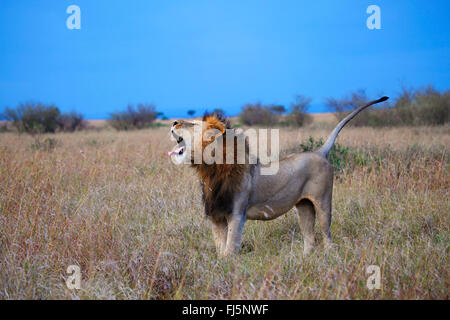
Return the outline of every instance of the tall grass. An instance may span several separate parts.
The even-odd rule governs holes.
[[[167,158],[166,151],[174,147],[168,138],[167,128],[149,129],[128,132],[116,131],[61,133],[42,136],[42,142],[47,138],[56,139],[51,149],[33,147],[35,138],[8,133],[0,134],[0,299],[193,299],[363,299],[448,299],[449,275],[449,191],[450,183],[448,150],[450,135],[448,127],[419,127],[376,129],[346,128],[339,137],[338,143],[370,158],[369,164],[343,168],[334,185],[332,235],[334,244],[327,252],[320,245],[309,258],[302,255],[303,243],[294,210],[271,222],[248,221],[244,228],[243,244],[238,258],[224,260],[217,258],[208,221],[204,218],[198,179],[189,167],[172,165]],[[295,148],[311,135],[315,141],[329,134],[329,129],[287,129],[280,132],[281,149]],[[73,264],[82,267],[81,290],[68,290],[65,284],[67,266]],[[376,264],[382,269],[381,290],[368,290],[366,286],[366,266]]]

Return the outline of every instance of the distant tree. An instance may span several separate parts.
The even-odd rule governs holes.
[[[402,92],[395,102],[394,106],[386,110],[389,112],[389,121],[391,125],[444,125],[450,123],[450,90],[446,90],[441,93],[431,85],[417,89],[410,89],[402,88]]]
[[[157,112],[155,106],[150,104],[149,105],[139,104],[136,109],[133,105],[128,105],[126,110],[121,112],[113,113],[110,114],[110,119],[108,120],[111,126],[117,130],[121,130],[140,129],[150,126],[155,119],[163,114]]]
[[[14,127],[20,132],[25,132],[33,134],[42,133],[52,133],[56,131],[58,127],[58,122],[57,120],[60,114],[59,109],[53,105],[47,105],[40,103],[27,103],[25,104],[20,104],[16,109],[8,108],[5,109],[3,116],[7,121],[11,121]]]
[[[348,112],[361,106],[367,103],[368,99],[365,90],[360,89],[354,92],[351,92],[349,97],[345,97],[340,99],[330,98],[326,98],[326,105],[334,112],[338,120],[343,119],[348,113]]]
[[[304,95],[297,95],[295,96],[295,100],[292,104],[291,107],[291,111],[289,115],[291,122],[298,126],[303,126],[311,122],[311,116],[307,113],[307,109],[310,104],[312,100],[311,98],[303,96]]]
[[[74,111],[73,111],[69,113],[64,113],[58,116],[57,119],[58,126],[59,130],[67,132],[71,132],[84,129],[86,127],[86,123],[82,114]]]
[[[377,106],[372,107],[362,112],[348,124],[352,126],[368,126],[375,127],[398,126],[440,125],[444,125],[450,123],[450,90],[446,90],[441,92],[429,85],[418,89],[402,87],[400,94],[396,98]],[[363,89],[352,93],[347,97],[340,99],[329,98],[327,101],[328,106],[338,113],[338,119],[341,119],[352,110],[364,105],[369,101]]]
[[[255,103],[253,104],[248,104],[244,106],[239,116],[240,122],[246,125],[252,126],[253,125],[273,125],[278,122],[279,116],[272,111],[268,106],[262,106],[261,103]]]
[[[187,113],[191,118],[196,112],[196,111],[191,109],[187,111]]]

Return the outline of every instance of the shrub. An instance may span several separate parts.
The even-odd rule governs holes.
[[[392,106],[387,102],[380,106],[376,106],[359,114],[348,124],[351,126],[371,126],[373,127],[410,125],[442,125],[450,122],[449,116],[450,104],[450,90],[446,90],[442,94],[431,86],[420,89],[409,89],[403,88],[401,93]],[[327,105],[336,112],[336,116],[340,120],[350,112],[346,110],[356,109],[369,101],[363,89],[351,94],[350,98],[337,99],[331,98],[327,99]]]
[[[345,170],[343,169],[352,170],[358,166],[362,167],[367,166],[372,163],[378,163],[381,158],[379,157],[375,157],[366,152],[359,150],[352,149],[347,146],[343,146],[339,143],[335,143],[328,156],[329,163],[333,165],[336,174],[340,174]],[[324,140],[322,138],[316,139],[310,136],[308,139],[302,142],[298,146],[282,151],[282,157],[292,153],[307,152],[312,152],[317,150],[324,144]]]
[[[349,97],[345,97],[340,99],[330,98],[326,98],[326,105],[334,111],[336,116],[340,121],[349,113],[346,111],[355,109],[367,103],[367,96],[364,89],[360,89],[356,91],[351,93]]]
[[[405,125],[442,125],[450,122],[449,116],[450,104],[450,90],[447,90],[442,93],[436,90],[431,86],[426,87],[426,88],[415,90],[414,89],[409,91],[405,89],[397,100],[396,103],[392,109],[397,113],[397,121]]]
[[[256,125],[273,125],[278,122],[279,116],[272,112],[269,106],[263,106],[259,103],[254,104],[248,104],[244,106],[241,113],[239,117],[241,123],[251,126]]]
[[[110,114],[110,118],[108,121],[111,126],[117,130],[121,130],[140,129],[147,127],[151,125],[158,115],[155,106],[149,105],[139,104],[136,110],[133,105],[128,105],[126,110],[121,112],[113,113]]]
[[[72,112],[70,113],[66,113],[59,115],[57,119],[58,125],[59,130],[67,132],[71,132],[84,129],[86,128],[86,122],[85,122],[82,114],[76,112]]]
[[[9,131],[8,130],[8,127],[6,122],[4,123],[0,123],[0,133],[5,132]]]
[[[239,117],[241,123],[245,125],[269,125],[298,126],[302,126],[311,122],[312,120],[311,116],[307,113],[307,109],[312,99],[301,95],[297,95],[294,102],[291,105],[291,112],[286,116],[282,116],[286,111],[284,106],[275,104],[264,106],[259,103],[245,105]]]
[[[4,118],[9,121],[11,121],[14,127],[16,127],[19,132],[25,132],[33,134],[42,133],[55,132],[58,127],[58,122],[57,120],[60,113],[59,109],[53,105],[46,105],[39,103],[28,103],[26,104],[20,104],[16,109],[6,108],[4,112]]]
[[[349,155],[349,147],[343,146],[338,143],[335,143],[328,156],[329,161],[337,171],[341,170],[345,168],[347,164]],[[301,143],[300,144],[300,152],[311,152],[315,151],[321,147],[324,143],[323,139],[321,138],[317,140],[310,136],[309,139]]]
[[[293,124],[300,127],[305,125],[311,123],[312,120],[310,115],[307,113],[307,109],[309,105],[312,100],[309,98],[302,95],[297,95],[295,99],[295,101],[292,105],[292,108],[288,118],[289,118],[289,123]]]
[[[326,103],[335,113],[336,118],[340,121],[346,116],[353,110],[358,108],[363,105],[367,104],[368,100],[365,90],[361,89],[351,93],[349,97],[345,97],[340,99],[330,98],[327,99]],[[371,125],[373,126],[382,125],[383,117],[380,112],[375,112],[372,108],[361,113],[351,121],[349,125],[354,126],[360,126]]]
[[[32,134],[49,133],[53,133],[57,131],[72,131],[84,129],[86,124],[83,119],[83,115],[75,112],[61,114],[57,107],[53,105],[46,105],[39,103],[28,103],[26,104],[20,104],[16,109],[6,108],[3,115],[6,120],[11,122],[14,127],[20,132],[24,132]]]

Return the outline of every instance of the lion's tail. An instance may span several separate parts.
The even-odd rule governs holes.
[[[355,110],[342,120],[336,127],[332,132],[322,147],[315,152],[326,158],[331,149],[332,148],[339,133],[344,126],[360,112],[365,109],[372,105],[385,101],[389,99],[389,98],[385,96],[377,100],[372,101],[365,105]]]

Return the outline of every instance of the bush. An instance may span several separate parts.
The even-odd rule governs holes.
[[[349,158],[350,151],[349,147],[342,146],[338,143],[335,143],[328,156],[328,159],[335,169],[337,171],[343,170],[346,166]],[[318,150],[324,143],[323,139],[316,140],[310,136],[308,140],[300,143],[300,152],[312,152]]]
[[[6,108],[4,112],[4,117],[7,121],[11,121],[14,127],[16,127],[19,132],[25,132],[33,134],[42,133],[55,132],[58,127],[58,122],[57,120],[60,113],[59,109],[53,105],[46,105],[39,103],[28,103],[26,104],[20,104],[16,109]]]
[[[403,88],[401,93],[392,106],[387,102],[378,107],[374,107],[359,114],[348,124],[351,126],[370,126],[374,127],[393,126],[430,125],[442,125],[450,122],[449,116],[450,104],[450,89],[441,93],[430,86],[428,87],[420,89],[409,89]],[[336,112],[336,116],[340,120],[349,114],[349,109],[355,109],[369,102],[363,89],[351,94],[350,98],[337,99],[331,98],[327,99],[327,105]]]
[[[287,111],[284,106],[275,104],[263,106],[261,103],[249,104],[244,106],[239,117],[241,123],[245,125],[267,125],[298,126],[303,126],[311,122],[312,120],[311,116],[307,113],[307,109],[312,99],[301,95],[297,95],[294,102],[291,105],[291,112],[286,116],[282,116]]]
[[[347,146],[343,146],[338,143],[335,143],[328,156],[328,160],[333,166],[337,175],[343,173],[345,169],[352,171],[356,166],[362,167],[367,166],[370,164],[375,164],[379,162],[381,158],[379,157],[373,156],[366,152],[350,148]],[[317,150],[324,144],[324,140],[322,138],[316,139],[310,136],[307,140],[301,142],[298,146],[282,151],[282,157],[292,153],[308,152],[312,152]]]
[[[0,123],[0,133],[5,132],[9,131],[8,130],[8,126],[6,122],[4,123]]]
[[[447,90],[442,93],[436,90],[431,85],[423,89],[413,90],[409,90],[404,89],[393,108],[389,111],[394,110],[396,114],[396,121],[405,125],[442,125],[450,122],[449,116],[450,104],[450,90]]]
[[[256,125],[273,125],[277,123],[279,119],[279,116],[273,112],[269,106],[263,106],[259,103],[254,104],[248,104],[244,106],[241,113],[239,117],[241,123],[251,126]]]
[[[150,126],[157,117],[158,113],[154,105],[149,105],[139,104],[136,109],[131,105],[127,105],[127,110],[120,112],[110,114],[110,118],[108,121],[111,126],[117,130],[121,130],[140,129]]]
[[[53,133],[57,131],[67,131],[71,132],[77,130],[85,129],[85,122],[83,119],[83,115],[75,112],[61,114],[57,107],[53,105],[46,105],[39,103],[28,103],[26,104],[20,104],[16,109],[6,108],[3,115],[6,120],[11,122],[14,127],[20,132],[24,132],[32,134],[49,133]]]
[[[364,89],[360,89],[351,93],[349,97],[345,97],[341,99],[329,98],[326,99],[326,105],[330,108],[335,112],[335,116],[337,117],[339,121],[343,119],[349,112],[346,111],[353,110],[367,103],[367,96]]]
[[[326,103],[335,113],[336,118],[340,121],[348,115],[352,111],[368,103],[369,101],[365,91],[361,89],[351,93],[349,97],[341,98],[343,99],[328,98]],[[350,122],[349,125],[357,127],[360,126],[382,126],[383,122],[384,114],[379,106],[375,106],[361,113]],[[389,105],[387,103],[383,105],[385,107]],[[373,110],[377,108],[380,110]]]
[[[296,101],[292,104],[292,108],[288,118],[289,118],[289,123],[293,124],[300,127],[305,125],[311,123],[312,119],[310,115],[307,113],[307,109],[309,105],[312,100],[309,98],[301,95],[297,95],[296,97]]]
[[[86,128],[86,122],[85,122],[82,114],[76,112],[72,112],[70,113],[66,113],[59,115],[57,119],[58,125],[59,130],[66,132],[71,132],[84,129]]]

